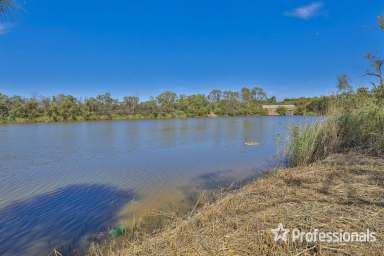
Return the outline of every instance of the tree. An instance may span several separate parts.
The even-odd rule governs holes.
[[[16,5],[14,1],[10,0],[0,0],[0,15],[6,14],[7,13],[12,9],[16,7]]]
[[[275,104],[277,101],[276,97],[274,96],[272,96],[272,97],[268,99],[269,103]]]
[[[241,90],[241,94],[242,100],[243,102],[247,102],[251,101],[253,97],[252,98],[252,93],[251,89],[247,88],[248,87],[243,87]]]
[[[44,116],[45,115],[47,114],[51,104],[51,99],[48,97],[44,97],[40,98],[38,102],[39,106],[39,108]]]
[[[379,58],[378,58],[372,54],[368,53],[367,57],[368,59],[371,63],[371,70],[367,72],[366,71],[366,75],[370,76],[378,80],[376,81],[378,82],[372,82],[375,88],[376,87],[384,86],[384,75],[383,70],[384,60]]]
[[[379,26],[384,32],[384,16],[378,16],[377,18],[379,25]]]
[[[97,102],[97,112],[102,115],[108,116],[110,119],[113,113],[116,101],[116,100],[112,98],[110,93],[105,93],[100,95],[99,94],[96,98]]]
[[[211,91],[208,96],[208,100],[212,103],[216,103],[220,101],[222,97],[222,94],[221,90],[215,89]]]
[[[156,97],[156,99],[160,107],[161,111],[166,113],[170,113],[175,110],[175,105],[177,96],[176,93],[169,91],[167,91],[163,93]]]
[[[368,59],[371,63],[371,70],[369,70],[366,74],[366,75],[374,78],[375,80],[370,83],[374,86],[373,91],[379,99],[384,99],[384,72],[383,74],[384,60],[382,59],[377,57],[370,53],[368,53],[367,57]],[[381,17],[381,20],[384,24],[384,17]]]
[[[9,107],[10,103],[8,98],[9,97],[0,93],[0,119],[6,119],[8,117],[9,113]]]
[[[241,108],[240,101],[240,97],[239,92],[235,91],[224,91],[223,94],[223,100],[219,103],[221,103],[219,107],[220,109],[221,114],[233,116],[239,114],[240,106]]]
[[[239,93],[235,91],[224,91],[223,94],[223,100],[229,102],[239,102]]]
[[[262,88],[258,87],[254,87],[252,90],[252,95],[254,100],[258,101],[262,101],[266,99],[267,98],[267,94],[266,93]]]
[[[351,86],[347,75],[343,74],[339,76],[338,77],[338,84],[337,86],[339,93],[343,94],[350,93],[352,90],[352,86]]]
[[[25,118],[32,120],[36,119],[39,115],[39,111],[38,107],[39,105],[38,101],[34,98],[27,100],[24,104],[24,108]]]
[[[221,115],[228,115],[233,116],[237,115],[260,114],[265,114],[260,103],[249,96],[253,92],[247,88],[243,88],[241,92],[237,91],[226,91],[214,90],[207,96],[203,94],[184,95],[178,96],[173,92],[168,91],[161,94],[155,98],[143,102],[139,102],[139,98],[134,96],[126,96],[120,101],[112,97],[110,93],[103,94],[83,100],[77,98],[73,96],[63,94],[51,97],[41,97],[25,98],[17,96],[8,96],[0,93],[0,121],[4,122],[13,121],[21,122],[26,121],[55,121],[90,120],[104,120],[107,118],[112,119],[114,114],[120,114],[119,118],[131,118],[131,114],[138,114],[145,118],[172,117],[178,116],[182,117],[186,116],[190,117],[205,116],[211,112]]]
[[[97,99],[96,99],[92,97],[90,98],[85,100],[85,104],[87,112],[94,114],[96,114],[98,111],[98,103]]]
[[[59,108],[56,99],[56,97],[53,97],[49,107],[47,115],[48,115],[49,119],[55,122],[56,122],[62,119],[62,117],[60,115]]]
[[[209,112],[208,105],[208,101],[205,95],[201,94],[194,94],[196,95],[184,96],[180,96],[178,100],[177,101],[177,110],[184,112],[187,116],[204,116],[208,114]]]
[[[25,101],[19,96],[13,96],[9,98],[10,103],[9,112],[9,119],[14,120],[17,118],[25,118],[26,116],[24,106]]]
[[[152,98],[150,100],[143,102],[138,105],[138,111],[143,114],[146,115],[152,116],[156,117],[158,114],[158,107],[156,99]]]
[[[123,111],[121,111],[125,114],[134,114],[136,110],[139,103],[139,98],[135,96],[127,96],[123,98]]]
[[[70,95],[60,95],[57,97],[58,101],[58,110],[59,114],[65,121],[68,120],[77,120],[79,116],[82,116],[80,105],[77,99],[74,97]]]

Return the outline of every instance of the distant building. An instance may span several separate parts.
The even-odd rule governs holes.
[[[275,116],[275,115],[279,115],[277,111],[277,109],[282,107],[286,109],[286,115],[293,115],[296,107],[295,105],[263,105],[262,108],[267,111],[268,115]]]

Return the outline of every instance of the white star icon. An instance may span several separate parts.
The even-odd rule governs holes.
[[[287,239],[287,236],[289,232],[289,229],[284,229],[283,224],[281,223],[279,223],[277,228],[276,229],[272,229],[272,233],[274,234],[274,240],[277,241],[284,241],[284,243]]]

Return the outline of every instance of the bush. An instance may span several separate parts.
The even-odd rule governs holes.
[[[276,110],[276,112],[280,115],[286,115],[287,113],[287,108],[283,106],[279,106]]]

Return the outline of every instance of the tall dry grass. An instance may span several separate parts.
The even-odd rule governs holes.
[[[301,127],[297,126],[292,129],[291,137],[287,147],[287,155],[288,161],[291,166],[306,165],[318,160],[323,159],[333,153],[338,153],[350,151],[355,151],[373,155],[380,155],[384,153],[384,107],[383,100],[375,96],[377,94],[356,92],[335,97],[329,108],[327,116],[313,124],[307,124]]]

